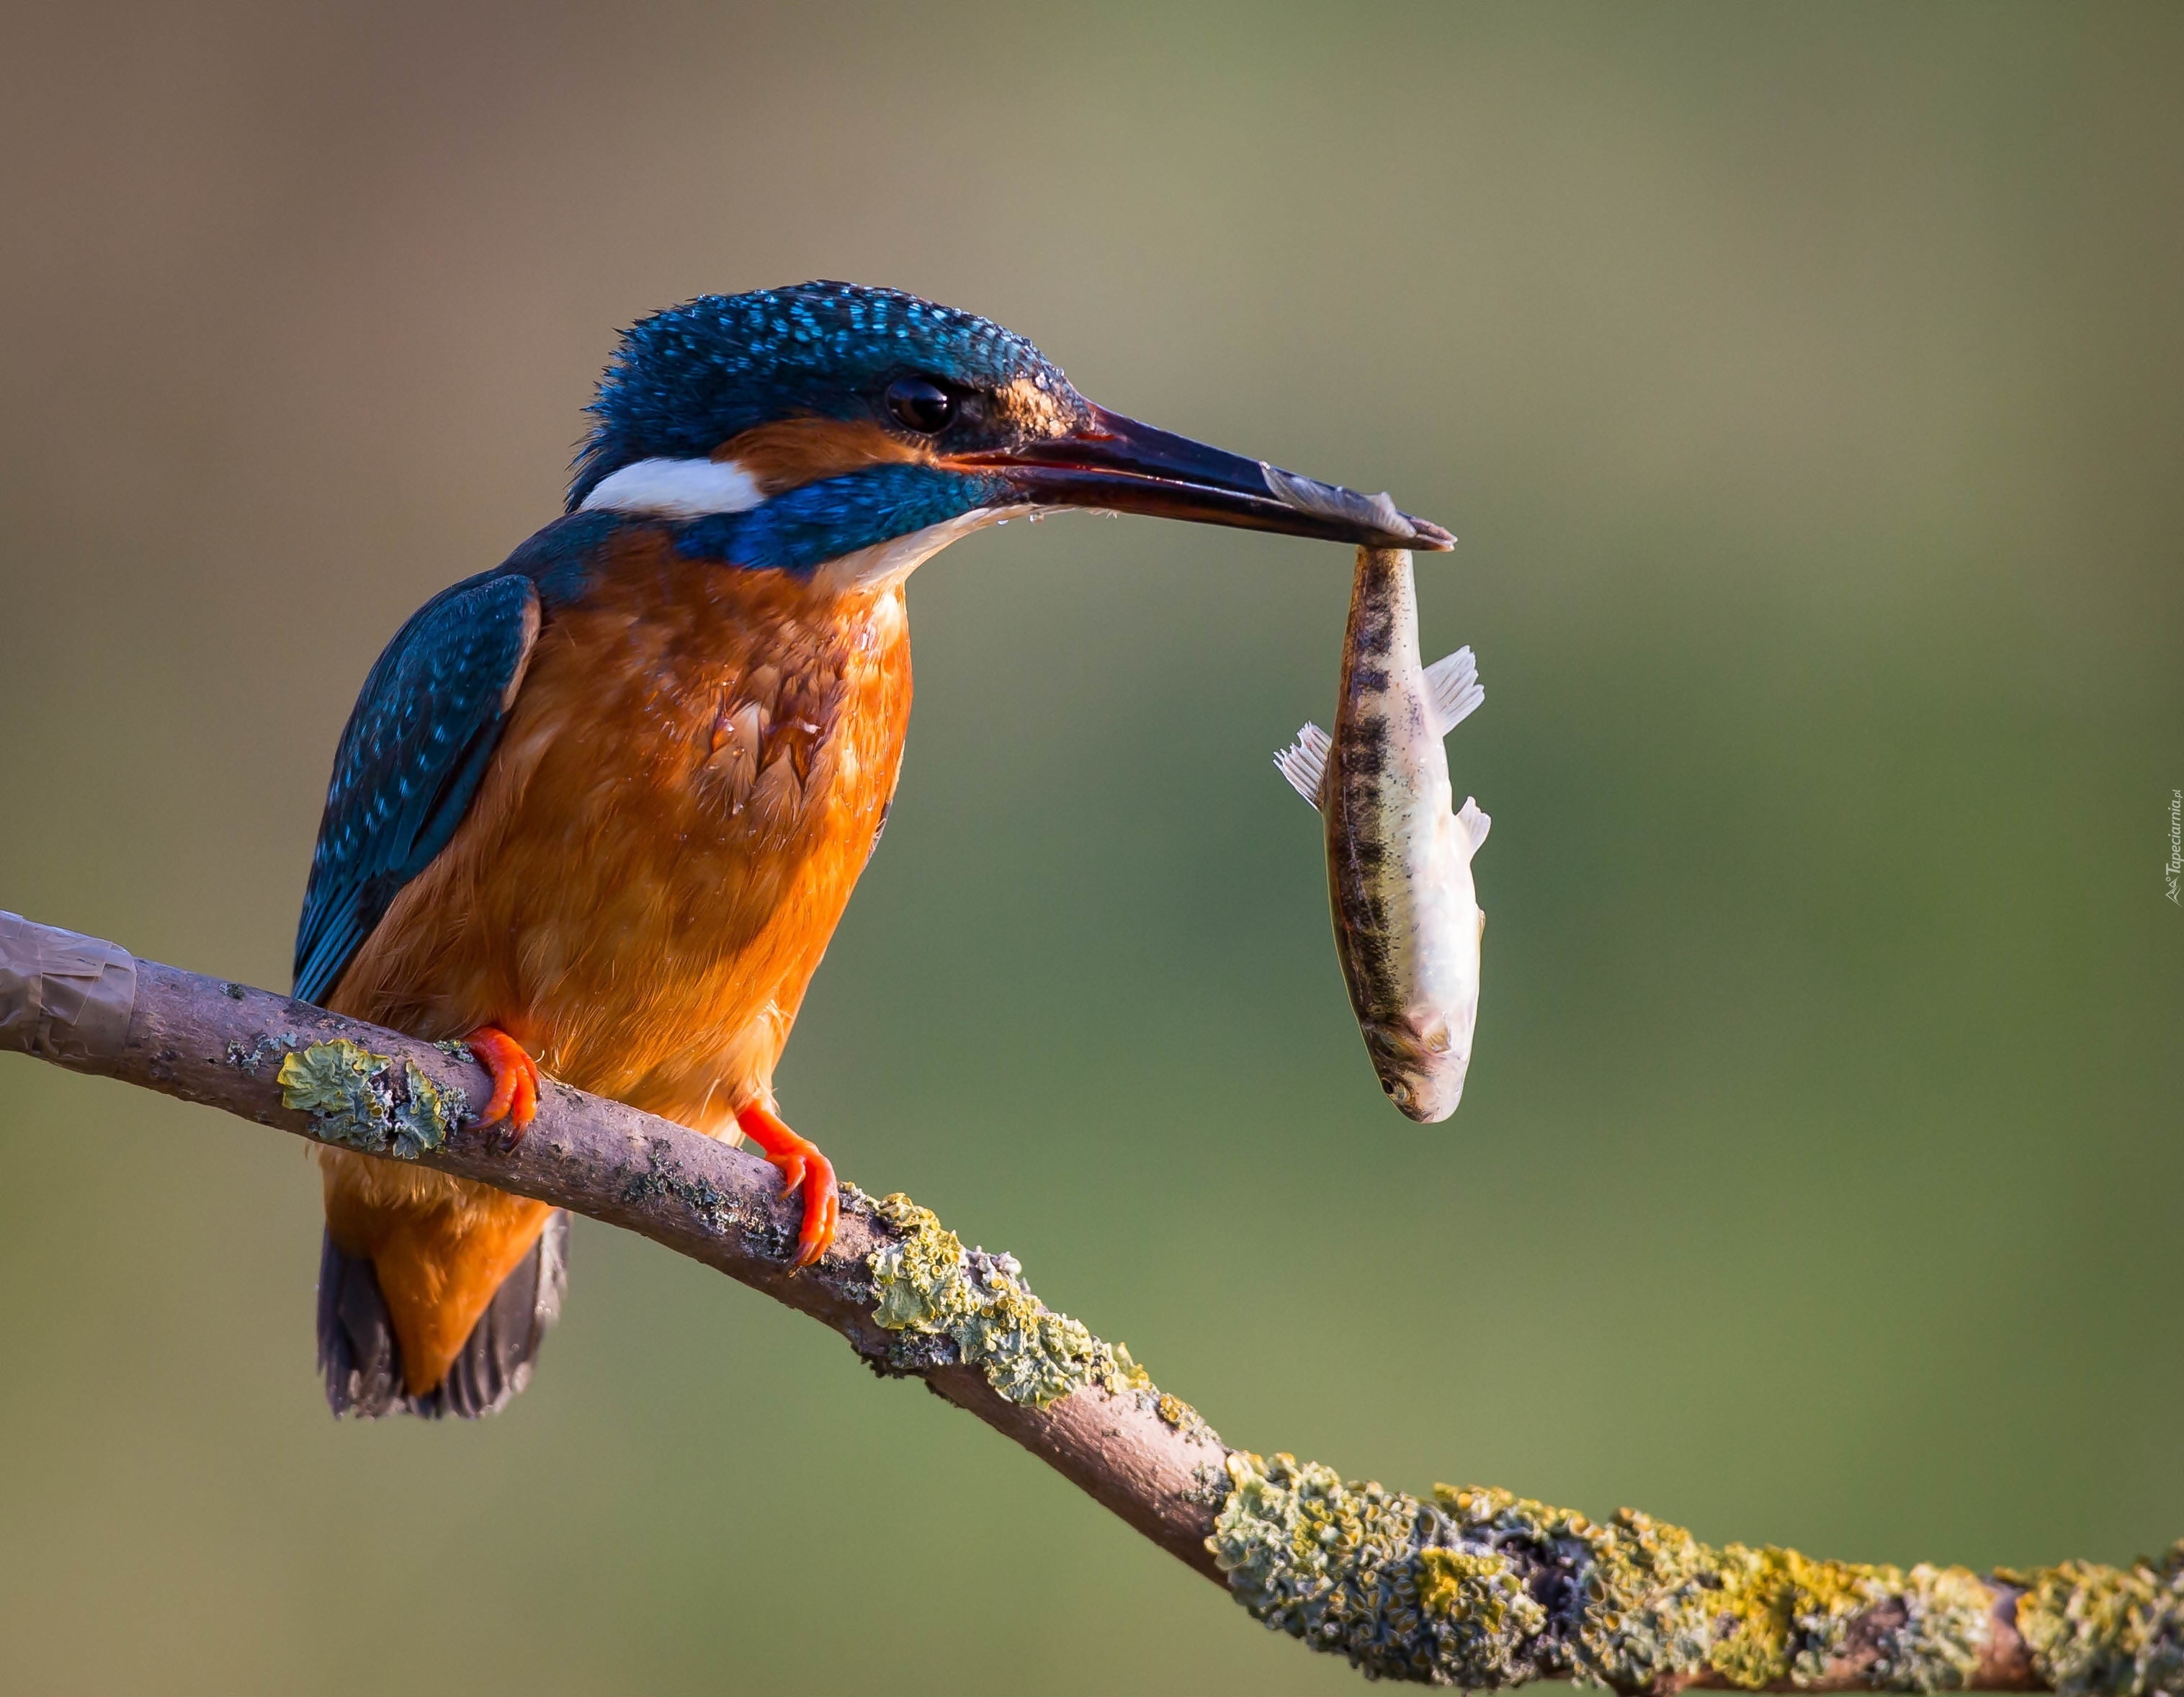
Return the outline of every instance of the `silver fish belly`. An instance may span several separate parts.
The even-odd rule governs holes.
[[[1332,737],[1308,723],[1275,764],[1323,815],[1336,949],[1362,1032],[1383,1088],[1406,1115],[1423,1123],[1445,1120],[1457,1108],[1470,1059],[1477,1013],[1484,915],[1478,906],[1470,863],[1490,823],[1472,799],[1455,810],[1442,738],[1484,700],[1471,651],[1465,648],[1429,668],[1420,665],[1412,562],[1408,552],[1360,548],[1345,645],[1340,695]]]

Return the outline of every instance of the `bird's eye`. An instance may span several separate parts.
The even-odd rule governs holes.
[[[905,428],[924,434],[934,434],[945,428],[956,415],[956,398],[927,377],[911,376],[897,380],[889,388],[885,396],[890,411]]]

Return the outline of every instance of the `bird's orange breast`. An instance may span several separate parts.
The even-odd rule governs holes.
[[[872,846],[897,781],[912,691],[901,585],[836,594],[788,573],[750,571],[682,559],[658,532],[628,537],[582,605],[554,616],[541,634],[487,779],[450,845],[399,894],[336,989],[335,1007],[426,1036],[460,1035],[488,1022],[515,1037],[551,1075],[711,1132],[731,1130],[736,1107],[771,1099],[771,1073],[805,990]]]

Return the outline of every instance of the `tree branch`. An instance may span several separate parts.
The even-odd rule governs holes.
[[[869,1198],[848,1185],[837,1241],[814,1268],[788,1273],[800,1217],[767,1162],[630,1107],[549,1082],[530,1132],[514,1149],[465,1122],[488,1077],[460,1044],[431,1044],[268,993],[132,958],[118,947],[0,914],[0,1046],[207,1105],[302,1137],[417,1163],[561,1206],[647,1237],[829,1325],[881,1374],[911,1376],[1021,1444],[1161,1547],[1234,1593],[1257,1618],[1381,1677],[1481,1688],[1568,1677],[1661,1696],[1695,1686],[1811,1690],[1971,1689],[2150,1694],[2184,1688],[2184,1546],[2128,1571],[2075,1563],[2023,1575],[1814,1561],[1786,1550],[1714,1547],[1629,1510],[1604,1525],[1495,1489],[1440,1488],[1424,1501],[1293,1460],[1229,1449],[1187,1404],[1160,1392],[1126,1352],[1038,1302],[1012,1258],[971,1250],[906,1197]]]

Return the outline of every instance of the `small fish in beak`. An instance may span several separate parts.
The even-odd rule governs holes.
[[[1477,904],[1471,862],[1491,822],[1472,799],[1455,810],[1443,738],[1484,701],[1472,651],[1467,647],[1429,667],[1420,664],[1411,554],[1401,548],[1359,547],[1333,735],[1308,722],[1274,762],[1290,783],[1319,810],[1324,824],[1332,914],[1339,956],[1359,1026],[1384,1090],[1412,1121],[1440,1122],[1457,1110],[1471,1056],[1479,990],[1484,915]]]

